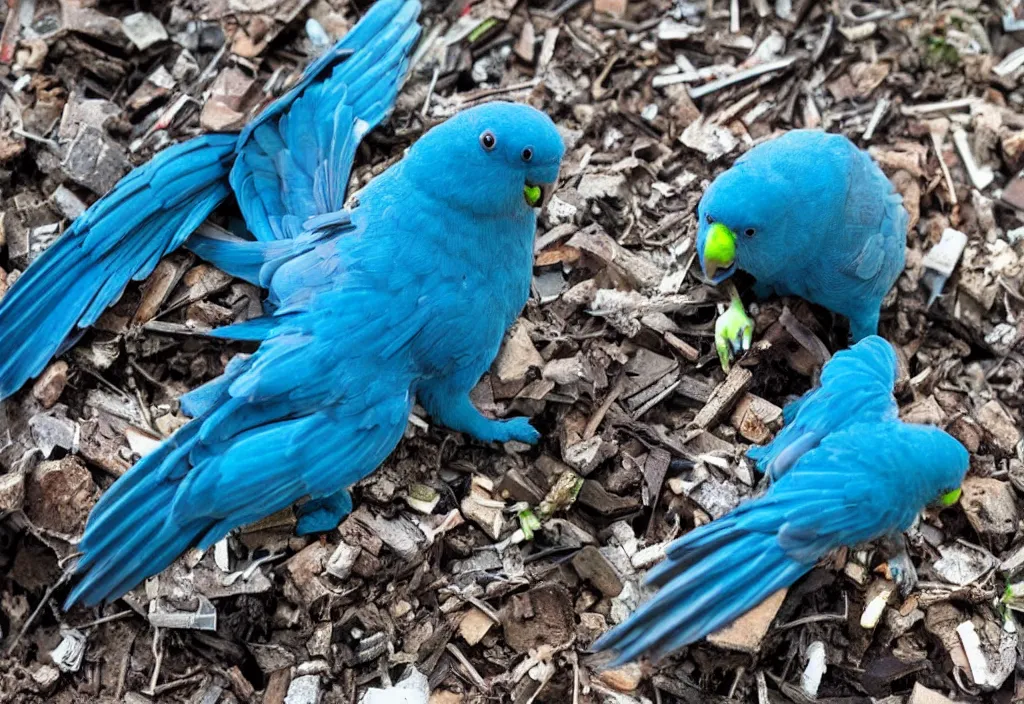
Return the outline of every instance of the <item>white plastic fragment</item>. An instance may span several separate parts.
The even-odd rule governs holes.
[[[361,700],[361,704],[427,704],[430,696],[430,688],[428,678],[414,667],[410,667],[405,678],[395,685],[386,689],[372,688],[368,689]]]
[[[148,618],[152,626],[165,628],[215,631],[217,626],[217,613],[216,608],[205,596],[197,595],[199,604],[195,612],[177,610],[166,606],[158,599],[151,600]]]
[[[809,646],[807,652],[807,664],[801,676],[801,687],[804,693],[811,699],[816,698],[822,678],[827,669],[825,644],[820,641],[814,641]]]
[[[774,61],[763,63],[742,71],[737,72],[725,78],[719,79],[689,90],[691,99],[696,99],[738,83],[746,81],[764,74],[785,69],[796,61],[797,56],[790,56]]]
[[[923,276],[930,289],[928,305],[935,300],[942,291],[945,283],[955,268],[968,241],[966,234],[951,228],[946,228],[942,234],[940,242],[931,249],[924,257],[922,263],[927,270]]]
[[[953,134],[953,140],[959,154],[970,179],[975,188],[982,190],[992,183],[994,179],[994,174],[991,168],[986,166],[979,166],[975,160],[969,145],[966,132],[958,127]]]
[[[319,704],[322,696],[319,675],[306,675],[293,678],[289,685],[284,704]]]
[[[1008,75],[1014,72],[1018,69],[1024,66],[1024,46],[1012,52],[1008,55],[998,64],[992,68],[992,72],[998,76],[1003,77]]]
[[[861,617],[860,624],[862,628],[870,630],[875,628],[881,617],[892,593],[891,589],[886,588],[880,591],[866,606]]]
[[[956,630],[967,657],[970,666],[972,677],[976,684],[982,685],[988,682],[990,673],[980,639],[971,621],[965,621],[958,626]]]
[[[143,458],[155,450],[162,444],[162,440],[144,431],[133,426],[127,426],[125,429],[125,435],[132,452]]]
[[[58,645],[50,654],[55,665],[63,672],[77,672],[80,668],[83,661],[86,643],[86,637],[84,633],[75,629],[62,628],[60,632],[62,639]]]
[[[225,537],[214,544],[214,561],[218,568],[223,572],[230,573],[229,547],[227,538]]]
[[[327,48],[331,43],[331,39],[322,25],[315,19],[311,17],[307,19],[305,29],[308,37],[315,50],[320,52]]]

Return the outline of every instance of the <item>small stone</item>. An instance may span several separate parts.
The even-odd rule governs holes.
[[[124,33],[137,48],[142,51],[157,43],[168,39],[168,35],[164,27],[156,17],[146,12],[139,12],[123,17],[122,24]]]
[[[1016,533],[1018,517],[1014,493],[1009,483],[998,479],[975,477],[967,477],[962,485],[961,505],[971,525],[980,535],[992,538],[1002,546]]]
[[[498,380],[504,383],[515,381],[524,381],[530,368],[543,368],[544,360],[536,349],[530,337],[528,324],[519,320],[514,326],[494,363],[493,370]]]
[[[565,448],[562,455],[563,460],[582,475],[586,476],[608,459],[614,456],[618,450],[617,444],[605,441],[601,436],[595,436],[587,440],[576,443]]]
[[[601,671],[598,675],[599,680],[613,689],[620,692],[631,692],[637,689],[642,679],[643,673],[639,664],[634,662],[614,669],[606,670]]]
[[[321,688],[319,675],[305,675],[293,679],[289,685],[285,699],[283,704],[318,704],[321,700]]]
[[[69,456],[57,461],[42,462],[33,471],[28,480],[26,514],[37,526],[67,535],[78,535],[83,529],[88,516],[97,499],[98,491],[90,472],[76,457]]]
[[[63,360],[57,360],[49,365],[34,383],[32,389],[33,395],[43,408],[50,409],[59,399],[67,382],[68,364]]]
[[[956,704],[954,701],[939,693],[924,686],[919,683],[915,683],[913,690],[907,704]]]
[[[572,601],[566,588],[560,584],[546,583],[538,586],[524,593],[513,595],[502,612],[502,622],[506,641],[517,653],[525,653],[532,649],[545,645],[555,647],[566,644],[572,637],[574,630],[574,621]]]
[[[579,624],[577,628],[577,636],[584,646],[589,646],[608,629],[607,622],[603,614],[587,611],[579,614]]]
[[[494,624],[493,620],[478,608],[474,607],[466,613],[460,622],[459,627],[459,631],[462,638],[470,645],[475,645],[480,642]]]
[[[785,598],[787,590],[783,588],[774,593],[761,603],[729,625],[709,635],[707,640],[714,645],[727,649],[740,651],[753,654],[758,652],[760,645]]]
[[[83,124],[74,139],[68,147],[61,168],[67,177],[98,195],[103,195],[110,191],[131,167],[120,146],[108,137],[98,128],[92,125]]]
[[[987,432],[993,443],[999,450],[1008,455],[1015,453],[1017,445],[1021,439],[1021,432],[1007,412],[998,401],[991,400],[979,409],[977,414],[979,423]]]
[[[604,554],[594,546],[588,545],[576,553],[572,560],[573,567],[580,576],[590,582],[607,597],[614,597],[619,595],[623,588],[623,581],[613,565]]]
[[[44,664],[40,666],[32,672],[32,679],[39,688],[44,692],[50,692],[56,685],[60,678],[60,672],[56,667]]]
[[[627,0],[594,0],[594,12],[607,14],[620,19],[625,16],[627,8]]]
[[[316,625],[311,636],[305,646],[310,654],[316,657],[327,657],[331,651],[331,644],[333,633],[333,625],[329,622],[324,622]]]
[[[25,499],[25,479],[23,474],[19,472],[11,472],[0,476],[0,518],[10,512],[21,510]]]

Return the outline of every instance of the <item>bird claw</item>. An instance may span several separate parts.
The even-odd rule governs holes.
[[[753,319],[746,313],[741,302],[738,297],[734,297],[729,307],[716,321],[715,338],[716,348],[723,370],[728,373],[730,366],[730,361],[733,356],[749,350],[752,342],[754,323]]]
[[[528,418],[522,417],[515,418],[499,422],[499,426],[495,439],[500,442],[506,442],[514,440],[526,443],[532,445],[536,444],[540,438],[540,434],[531,424]]]

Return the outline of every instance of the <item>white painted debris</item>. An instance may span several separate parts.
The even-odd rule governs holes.
[[[971,182],[980,192],[994,181],[994,174],[991,168],[987,166],[979,166],[976,161],[969,145],[966,132],[958,127],[953,134],[954,144],[963,162]]]
[[[416,668],[410,668],[409,674],[401,681],[395,685],[386,689],[369,688],[361,700],[361,704],[427,704],[430,694],[428,678]]]
[[[293,678],[289,685],[284,704],[319,704],[322,696],[319,675],[312,674]]]
[[[869,630],[875,628],[879,621],[884,611],[892,592],[891,588],[884,588],[867,604],[862,614],[860,622],[861,627]]]
[[[807,664],[801,676],[801,687],[804,693],[812,699],[816,698],[822,678],[827,669],[825,644],[820,641],[813,641],[807,649]]]
[[[62,628],[60,632],[62,639],[58,645],[50,654],[55,665],[63,672],[77,672],[80,668],[83,661],[86,644],[86,637],[84,633],[75,629],[68,629]]]
[[[150,604],[148,619],[152,626],[165,628],[215,631],[217,626],[217,614],[216,607],[205,596],[197,595],[199,605],[194,612],[177,610],[162,604],[161,599],[154,599]]]
[[[942,291],[945,283],[955,268],[968,241],[967,235],[957,230],[947,227],[942,234],[940,242],[931,249],[924,257],[922,263],[927,270],[923,277],[930,286],[929,306]]]

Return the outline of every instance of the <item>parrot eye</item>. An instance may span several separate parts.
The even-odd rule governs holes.
[[[710,214],[706,214],[705,218],[708,225],[715,223],[714,222],[714,220]]]
[[[493,133],[489,129],[480,135],[480,145],[487,151],[492,151],[496,145],[496,139]]]
[[[754,236],[756,234],[756,230],[753,228],[748,228],[744,230],[744,232],[745,236],[749,238]]]
[[[524,162],[530,162],[533,157],[533,151],[531,147],[527,147],[522,150],[521,157]]]

